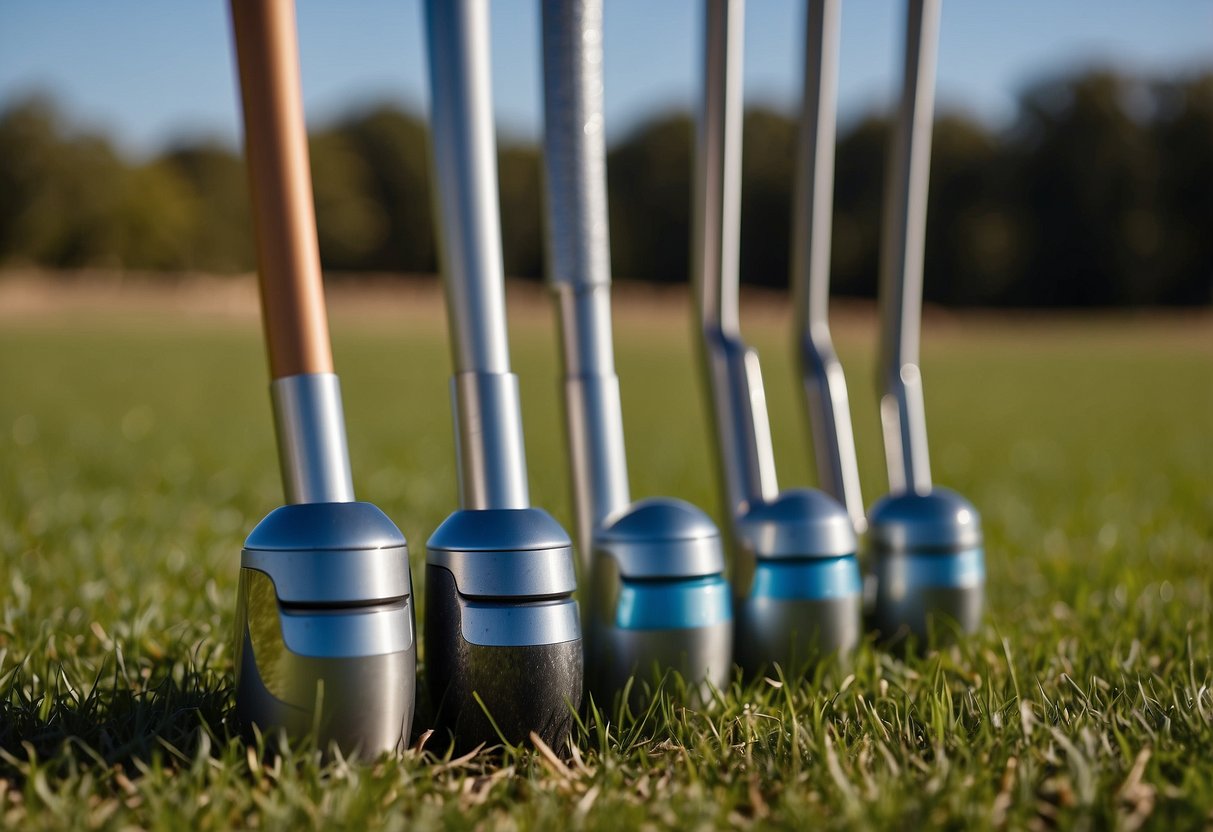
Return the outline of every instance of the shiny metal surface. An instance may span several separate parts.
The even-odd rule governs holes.
[[[402,534],[377,508],[354,500],[339,383],[333,372],[323,297],[300,86],[294,4],[288,0],[232,0],[231,9],[238,61],[253,202],[265,332],[273,380],[271,393],[282,475],[288,504],[269,515],[249,536],[242,556],[236,622],[236,719],[243,729],[313,736],[322,748],[335,741],[346,755],[368,756],[403,750],[409,740],[414,702],[416,645],[407,544]]]
[[[517,378],[513,373],[469,373],[457,373],[451,380],[452,406],[455,424],[460,504],[464,509],[522,509],[530,505]]]
[[[244,544],[246,558],[254,550],[261,552],[296,552],[347,551],[359,549],[395,549],[407,546],[405,536],[382,511],[370,503],[353,502],[349,503],[328,503],[282,506],[270,512],[249,534]]]
[[[726,689],[731,681],[733,670],[733,621],[729,618],[695,628],[643,629],[613,628],[603,633],[604,640],[595,669],[597,676],[591,689],[599,707],[611,707],[615,696],[632,680],[632,701],[634,705],[643,704],[646,693],[670,671],[677,672],[688,685],[690,705],[701,706],[712,701],[714,692]]]
[[[292,503],[352,502],[354,498],[339,380],[332,372],[280,377],[271,382],[271,395],[281,470],[287,502]]]
[[[799,489],[781,493],[777,485],[770,430],[757,353],[742,342],[739,331],[738,274],[741,180],[741,80],[744,4],[739,0],[706,0],[704,90],[698,121],[693,265],[700,329],[703,366],[716,436],[717,457],[726,511],[731,524],[734,557],[733,576],[738,653],[750,671],[764,662],[788,658],[798,639],[806,645],[812,637],[816,656],[851,648],[858,625],[859,587],[855,586],[855,597],[819,604],[815,598],[780,597],[781,588],[755,582],[767,563],[846,557],[854,567],[855,531],[845,509],[825,493]]]
[[[872,567],[877,579],[877,596],[873,622],[885,641],[896,641],[911,634],[924,646],[933,635],[939,641],[947,641],[951,635],[975,632],[980,625],[984,602],[984,552],[979,548],[945,554],[931,553],[919,554],[902,551],[877,551],[872,554]]]
[[[697,507],[683,501],[666,498],[649,498],[632,504],[626,511],[596,533],[594,540],[594,557],[609,558],[616,563],[620,577],[627,579],[662,579],[689,578],[723,574],[726,566],[720,534],[711,519]]]
[[[772,500],[778,492],[769,422],[757,353],[742,342],[739,329],[738,272],[740,218],[743,30],[744,3],[740,0],[708,0],[705,31],[704,95],[697,125],[692,267],[699,318],[702,356],[718,450],[718,463],[727,513],[731,518],[740,514],[748,503]]]
[[[924,553],[947,553],[979,548],[984,544],[980,516],[975,507],[966,499],[952,490],[936,486],[927,494],[906,493],[887,496],[874,505],[870,513],[872,524],[868,540],[873,551],[912,551]]]
[[[532,508],[515,510],[458,511],[449,516],[427,542],[427,564],[448,570],[461,596],[498,599],[513,597],[536,599],[571,595],[576,589],[576,577],[571,540],[557,522],[543,510]]]
[[[346,753],[370,757],[402,750],[407,744],[412,718],[415,682],[415,629],[413,604],[409,596],[379,604],[284,604],[271,575],[257,569],[241,568],[237,607],[236,716],[243,727],[257,726],[264,732],[282,729],[295,738],[313,733],[321,747],[335,741]],[[339,560],[340,554],[328,551],[323,557]]]
[[[431,91],[431,141],[442,268],[447,296],[455,371],[453,390],[461,508],[436,531],[427,548],[426,664],[440,732],[461,749],[498,741],[523,742],[534,730],[553,746],[564,740],[581,697],[582,647],[577,606],[570,595],[575,586],[571,541],[547,515],[527,509],[529,500],[517,382],[509,368],[491,94],[487,0],[429,0],[425,3]]]
[[[859,594],[849,597],[793,599],[764,596],[749,597],[740,603],[737,610],[736,661],[751,677],[760,672],[771,672],[772,665],[777,663],[788,673],[797,673],[829,657],[844,655],[854,649],[860,642],[862,602]]]
[[[521,604],[468,600],[461,596],[459,600],[463,638],[470,644],[485,646],[511,647],[534,646],[579,641],[581,637],[580,613],[577,603],[570,598]]]
[[[489,6],[485,0],[430,0],[426,5],[430,88],[430,126],[440,251],[456,372],[509,373],[509,359],[506,323],[490,69]]]
[[[278,438],[278,462],[282,472],[286,502],[297,503],[322,502],[352,502],[354,497],[354,480],[349,468],[349,453],[346,442],[346,421],[341,406],[341,383],[331,371],[276,379],[269,385],[269,394],[273,404],[275,433]]]
[[[591,681],[600,697],[612,697],[634,670],[656,665],[681,669],[692,683],[727,678],[732,637],[728,604],[712,605],[706,593],[728,594],[722,544],[718,530],[704,513],[681,500],[653,499],[630,504],[619,385],[614,363],[610,303],[610,266],[603,114],[603,12],[601,0],[544,0],[543,11],[545,130],[544,154],[551,283],[560,317],[567,434],[583,573],[590,576],[586,629]],[[639,578],[658,583],[684,602],[670,606],[660,627],[624,616],[624,581]],[[699,579],[714,576],[711,587]]]
[[[896,640],[910,632],[924,643],[934,622],[945,622],[965,633],[979,627],[984,597],[984,558],[980,517],[972,505],[953,491],[932,487],[919,359],[924,243],[940,9],[939,0],[909,0],[907,10],[904,87],[891,147],[885,209],[880,292],[882,322],[880,359],[881,413],[891,494],[876,504],[869,514],[870,562],[876,585],[873,621],[885,639]]]
[[[790,489],[780,493],[774,501],[754,505],[737,520],[738,536],[747,550],[760,559],[795,559],[852,556],[856,553],[858,542],[848,516],[840,504],[823,492],[812,489]]]
[[[887,170],[880,272],[881,341],[878,382],[881,392],[880,409],[891,492],[913,491],[924,493],[932,487],[919,356],[925,229],[934,104],[934,89],[941,0],[908,0],[903,86]]]
[[[242,567],[259,571],[272,576],[278,589],[278,598],[285,603],[312,604],[370,604],[391,601],[411,594],[407,549],[401,546],[397,549],[368,549],[301,551],[262,551],[245,549],[242,555]]]
[[[556,295],[561,329],[566,425],[582,567],[588,571],[595,533],[610,516],[626,508],[630,502],[618,380],[615,369],[611,327],[609,233],[607,206],[603,108],[603,13],[601,0],[546,0],[542,5],[544,107],[544,163],[548,246],[550,257],[548,279]]]
[[[839,0],[808,0],[806,27],[803,99],[800,121],[793,224],[792,277],[796,323],[796,337],[819,482],[823,489],[844,504],[857,532],[862,533],[866,526],[845,375],[833,345],[829,325],[829,298],[840,5]]]
[[[496,160],[491,94],[488,4],[484,0],[432,1],[426,4],[430,72],[431,140],[440,249],[455,373],[453,389],[461,506],[468,509],[521,508],[528,504],[527,478],[516,382],[510,372],[504,296]]]
[[[430,562],[426,570],[425,638],[429,686],[436,716],[437,748],[445,736],[460,753],[481,744],[524,743],[533,730],[551,747],[562,747],[581,699],[584,669],[580,614],[572,598],[530,600],[524,598],[468,599],[458,591],[451,572]]]

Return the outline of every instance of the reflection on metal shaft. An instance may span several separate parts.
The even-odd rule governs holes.
[[[466,508],[519,508],[527,506],[527,479],[516,387],[509,365],[491,92],[488,3],[431,1],[426,4],[431,86],[431,132],[442,262],[456,376],[453,381],[462,506]]]
[[[757,354],[742,342],[739,335],[738,276],[741,171],[743,4],[740,0],[709,0],[707,5],[704,95],[697,131],[693,268],[704,368],[711,399],[727,513],[732,521],[749,504],[772,500],[778,491],[766,404]]]
[[[792,280],[795,298],[797,344],[820,484],[822,488],[844,504],[858,532],[866,527],[844,371],[833,347],[828,323],[831,217],[833,193],[840,0],[809,0],[806,29],[804,79],[793,227]]]
[[[882,321],[879,379],[882,397],[880,406],[891,492],[926,492],[932,488],[919,360],[924,246],[940,8],[940,0],[909,0],[903,87],[888,168],[880,279],[880,301]]]

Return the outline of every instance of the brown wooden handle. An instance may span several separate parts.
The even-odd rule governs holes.
[[[246,153],[251,188],[264,326],[272,378],[299,374],[332,372],[332,361],[321,274],[301,91],[294,0],[232,0],[231,6],[243,105]]]

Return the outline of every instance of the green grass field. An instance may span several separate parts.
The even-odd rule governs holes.
[[[270,761],[236,739],[230,722],[234,599],[243,536],[280,500],[261,345],[253,320],[110,312],[93,318],[69,312],[0,318],[0,828],[456,827],[653,829],[749,827],[1199,828],[1213,823],[1213,341],[1209,319],[1024,320],[967,318],[929,328],[924,358],[935,478],[967,495],[984,512],[990,607],[980,634],[964,643],[903,660],[866,643],[846,664],[825,666],[809,679],[736,680],[713,709],[689,710],[663,695],[648,712],[591,719],[562,760],[522,748],[446,762],[424,750],[368,764],[328,761],[304,747]],[[439,307],[430,303],[399,318],[336,312],[334,328],[359,496],[381,506],[409,536],[422,604],[424,541],[455,504],[444,324]],[[637,300],[618,314],[618,347],[634,495],[681,495],[718,514],[711,455],[684,314],[643,309]],[[544,309],[514,316],[514,363],[521,377],[533,499],[567,524],[570,519],[552,324]],[[769,310],[746,331],[762,354],[783,485],[810,484],[812,468],[783,326]],[[870,329],[854,324],[838,336],[850,381],[867,501],[885,487],[872,390]]]

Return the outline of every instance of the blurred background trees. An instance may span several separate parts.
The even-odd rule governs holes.
[[[941,113],[935,128],[926,257],[927,299],[949,305],[1038,306],[1204,305],[1213,303],[1213,74],[1160,82],[1092,72],[1043,82],[1023,92],[1015,124],[996,132],[960,113]],[[245,170],[239,153],[214,143],[181,144],[148,161],[124,160],[104,137],[76,130],[46,98],[34,97],[0,111],[0,264],[231,273],[254,268]],[[426,125],[412,114],[384,105],[359,112],[312,133],[311,152],[322,260],[332,272],[433,273],[436,269]],[[693,127],[688,115],[675,115],[644,124],[610,149],[608,163],[614,271],[619,278],[666,283],[689,279]],[[791,189],[797,126],[787,115],[757,109],[746,114],[741,269],[745,283],[786,286],[790,254]],[[838,294],[868,298],[875,295],[888,121],[875,115],[847,126],[838,138],[832,279]],[[544,268],[541,165],[538,147],[502,144],[498,159],[506,273],[539,280]]]

